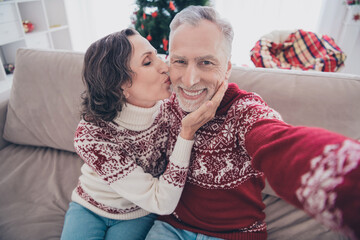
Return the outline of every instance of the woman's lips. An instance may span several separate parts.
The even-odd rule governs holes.
[[[168,76],[164,82],[166,84],[171,84],[170,78]]]

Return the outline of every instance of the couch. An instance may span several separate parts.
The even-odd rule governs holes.
[[[59,239],[72,190],[76,186],[82,162],[73,149],[73,138],[80,116],[80,95],[84,88],[81,79],[83,53],[55,50],[18,49],[16,57],[16,67],[13,79],[12,89],[0,94],[0,239],[8,240],[27,239]],[[248,91],[253,91],[261,95],[269,105],[281,113],[285,121],[291,124],[322,127],[356,139],[360,139],[360,76],[337,73],[310,72],[239,67],[233,67],[230,82],[235,82],[242,88]],[[279,198],[267,184],[263,194],[266,207],[266,221],[268,225],[269,239],[348,239],[342,235],[329,230],[306,215],[303,211],[296,209]]]

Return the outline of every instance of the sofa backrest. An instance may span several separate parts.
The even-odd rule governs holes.
[[[258,93],[267,103],[271,107],[278,111],[282,116],[285,122],[294,125],[300,125],[324,128],[344,135],[356,139],[360,139],[360,76],[356,75],[337,73],[328,73],[312,71],[301,71],[259,68],[233,67],[232,73],[230,81],[235,82],[244,90]]]
[[[80,118],[80,95],[84,89],[81,77],[83,62],[83,53],[55,50],[18,49],[16,60],[16,66],[13,81],[4,131],[4,139],[13,143],[49,147],[70,151],[74,151],[73,144],[74,133]],[[269,105],[281,113],[285,121],[291,124],[322,127],[356,139],[360,138],[360,77],[346,74],[310,72],[268,69],[233,67],[230,82],[236,82],[242,89],[260,94]]]
[[[83,53],[53,50],[18,49],[16,56],[16,67],[13,78],[13,83],[10,96],[7,115],[4,132],[4,138],[8,141],[19,144],[42,146],[70,151],[74,151],[73,143],[74,133],[80,118],[80,95],[84,89],[81,77],[83,62]]]

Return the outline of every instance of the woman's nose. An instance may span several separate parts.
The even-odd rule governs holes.
[[[167,63],[166,63],[161,59],[159,59],[159,69],[160,73],[168,73],[169,71],[169,67]]]

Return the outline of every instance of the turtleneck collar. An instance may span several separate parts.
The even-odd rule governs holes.
[[[122,111],[120,112],[118,117],[114,120],[114,122],[123,127],[130,130],[139,131],[144,130],[150,127],[153,123],[159,111],[161,103],[161,101],[158,101],[153,107],[149,108],[144,108],[140,107],[127,103],[123,107]]]

